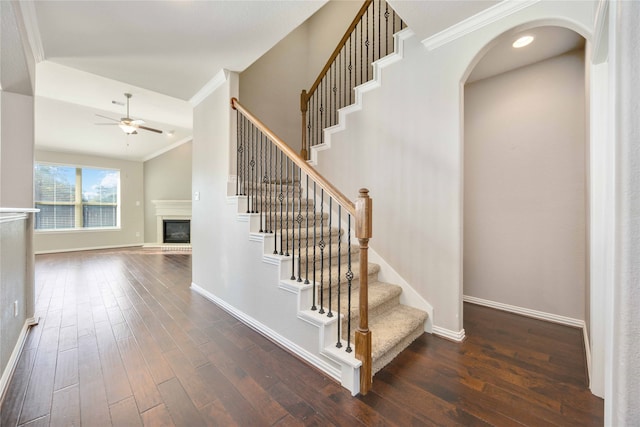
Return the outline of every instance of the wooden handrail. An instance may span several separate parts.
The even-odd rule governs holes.
[[[372,233],[372,202],[367,189],[360,189],[356,204],[344,195],[324,177],[306,162],[307,161],[271,131],[267,126],[240,104],[236,98],[231,98],[231,107],[240,112],[261,132],[265,135],[290,159],[330,196],[350,214],[355,218],[355,234],[360,246],[360,255],[359,278],[360,282],[359,305],[359,325],[355,333],[355,357],[362,362],[360,370],[360,393],[364,395],[371,389],[372,379],[372,334],[368,327],[368,243]]]
[[[364,14],[365,14],[369,6],[373,0],[366,0],[342,38],[335,49],[310,89],[304,96],[306,97],[305,104],[315,91],[344,46]]]
[[[293,149],[270,130],[266,125],[240,104],[236,97],[231,99],[232,108],[241,112],[254,123],[257,128],[271,139],[275,145],[279,148],[299,167],[323,189],[350,213],[351,215],[356,216],[356,211],[355,204],[312,167],[297,153]]]

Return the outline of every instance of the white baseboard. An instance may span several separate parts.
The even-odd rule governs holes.
[[[577,319],[540,311],[502,303],[483,299],[471,296],[463,295],[463,301],[478,305],[484,306],[525,316],[537,319],[579,328],[584,328],[585,324],[584,320]]]
[[[279,345],[322,371],[334,379],[339,383],[342,383],[342,375],[341,370],[330,365],[316,356],[260,322],[237,309],[208,291],[192,282],[191,287],[194,291],[211,301],[248,326],[275,342]]]
[[[28,318],[25,322],[9,359],[0,379],[0,405],[3,401],[10,381],[16,368],[26,340],[29,328],[34,325],[38,324],[38,318]]]
[[[134,244],[117,245],[105,246],[87,247],[66,249],[57,249],[53,250],[37,251],[33,253],[36,255],[42,254],[59,253],[72,252],[85,251],[96,250],[111,249],[115,249],[133,247],[142,247],[145,245],[142,243],[136,243]]]
[[[586,323],[584,320],[567,317],[545,312],[530,309],[511,305],[479,298],[465,295],[462,301],[478,305],[484,306],[545,321],[551,322],[582,329],[583,333],[586,359],[589,382],[591,382],[591,358],[590,343]]]
[[[589,389],[591,386],[591,362],[591,357],[590,344],[587,327],[586,326],[586,322],[583,328],[583,333],[585,352],[586,361],[589,384]]]
[[[455,331],[434,325],[432,328],[432,333],[437,336],[456,342],[460,342],[464,341],[465,337],[466,337],[464,328],[459,331]]]

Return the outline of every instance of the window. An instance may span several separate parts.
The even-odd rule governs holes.
[[[118,170],[81,167],[40,163],[35,164],[35,207],[41,210],[35,216],[35,230],[83,229],[94,228],[111,228],[119,226],[119,206],[120,174]]]

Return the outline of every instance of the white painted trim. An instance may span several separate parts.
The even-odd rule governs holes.
[[[372,80],[364,83],[354,88],[355,98],[354,103],[338,110],[338,121],[336,125],[324,129],[324,143],[310,147],[310,160],[307,162],[314,166],[318,165],[318,152],[331,148],[331,135],[345,129],[346,125],[346,116],[362,109],[363,94],[380,86],[382,78],[382,69],[404,58],[404,41],[414,35],[414,32],[408,28],[394,34],[394,52],[372,63],[373,75]]]
[[[194,95],[189,99],[189,103],[194,107],[198,105],[211,94],[221,86],[228,80],[229,75],[229,71],[225,69],[221,69],[217,74]]]
[[[585,322],[582,320],[554,314],[526,308],[511,305],[470,296],[464,295],[462,300],[465,302],[492,308],[537,319],[565,325],[578,328],[584,328]]]
[[[0,223],[11,222],[22,220],[26,220],[29,216],[27,214],[15,213],[11,213],[11,214],[0,216]]]
[[[165,153],[193,140],[193,136],[189,136],[185,138],[159,150],[142,158],[141,161],[144,162],[148,161]]]
[[[40,209],[34,208],[20,208],[7,207],[3,208],[0,208],[0,213],[35,213],[40,212]]]
[[[255,319],[242,312],[216,296],[192,282],[191,289],[220,307],[245,324],[273,341],[284,348],[322,371],[331,377],[339,383],[342,383],[342,373],[340,369],[335,368],[313,354],[286,338],[271,329]]]
[[[36,64],[45,60],[45,55],[35,9],[35,1],[20,1],[16,2],[19,6],[25,31],[27,35],[27,38],[33,54]]]
[[[464,341],[465,337],[466,337],[464,328],[457,332],[438,326],[434,325],[432,328],[432,334],[456,342],[460,342]]]
[[[608,20],[609,0],[599,0],[598,3],[595,14],[593,37],[593,50],[591,58],[593,64],[600,64],[606,62],[608,55]]]
[[[38,324],[39,320],[38,318],[30,318],[26,319],[19,336],[18,339],[0,379],[0,403],[2,403],[10,381],[16,368],[26,340],[29,328],[34,325]]]
[[[592,367],[591,369],[592,364],[591,359],[591,352],[590,348],[591,346],[586,325],[586,322],[583,322],[583,337],[584,341],[585,355],[587,367],[589,386],[590,388],[591,380],[591,373]]]
[[[428,50],[434,50],[457,39],[472,33],[485,26],[505,18],[521,10],[529,7],[539,2],[541,0],[505,0],[476,14],[450,27],[423,40],[422,43]]]
[[[73,252],[82,251],[98,250],[107,249],[115,249],[133,247],[143,247],[145,243],[131,243],[133,244],[103,246],[89,247],[62,249],[51,250],[39,251],[33,253],[36,255],[42,254],[59,253]]]

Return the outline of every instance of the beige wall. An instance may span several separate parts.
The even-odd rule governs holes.
[[[10,207],[33,208],[33,169],[25,165],[32,165],[34,153],[33,147],[34,141],[34,98],[29,95],[0,91],[0,115],[1,119],[0,134],[0,207]]]
[[[585,319],[586,263],[586,171],[584,51],[579,50],[465,86],[464,201],[464,295],[581,320]]]
[[[121,198],[121,228],[116,230],[86,230],[66,232],[59,231],[51,232],[34,232],[34,247],[36,253],[63,251],[97,248],[142,245],[144,228],[143,185],[143,162],[138,162],[75,154],[36,150],[35,157],[37,161],[92,167],[108,168],[120,170]]]
[[[188,142],[144,163],[144,220],[145,224],[144,239],[145,243],[155,243],[157,235],[155,209],[152,200],[191,200],[192,162],[192,142]]]
[[[240,74],[240,102],[256,115],[282,139],[297,150],[301,148],[300,99],[301,90],[309,88],[326,62],[362,4],[358,1],[334,1],[329,2],[304,23],[282,40],[273,48]]]

